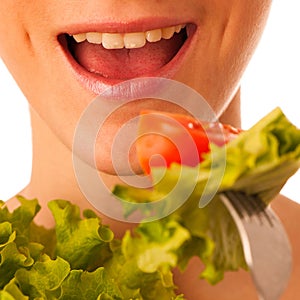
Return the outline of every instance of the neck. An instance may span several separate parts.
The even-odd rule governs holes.
[[[37,223],[46,227],[51,227],[55,224],[47,205],[48,202],[55,199],[61,199],[68,200],[79,206],[81,210],[86,209],[91,209],[95,210],[91,204],[86,199],[79,188],[73,168],[72,151],[60,141],[52,131],[39,116],[35,111],[31,110],[31,114],[33,155],[31,180],[28,185],[20,194],[29,199],[37,198],[41,206],[41,210],[35,220]],[[118,236],[123,235],[125,231],[130,225],[112,219],[100,213],[99,212],[98,216],[102,219],[103,223],[108,224]],[[113,186],[116,182],[115,176],[106,176],[107,183]]]
[[[241,126],[241,117],[240,98],[240,89],[238,89],[233,98],[220,117],[220,122],[221,122],[225,124],[229,124],[237,128],[240,128]]]
[[[53,133],[50,129],[35,111],[31,110],[32,138],[33,151],[32,172],[30,183],[26,189],[26,193],[38,198],[43,204],[53,199],[66,199],[71,200],[77,204],[83,201],[84,198],[76,183],[76,179],[72,170],[72,157],[71,152]]]

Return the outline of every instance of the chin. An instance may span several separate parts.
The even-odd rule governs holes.
[[[103,155],[103,153],[99,154],[101,155],[96,155],[96,163],[96,167],[99,172],[104,173],[108,175],[121,176],[125,176],[142,175],[143,173],[137,158],[135,155],[122,155],[110,157],[110,155]],[[107,159],[103,159],[103,157],[107,157]],[[99,158],[98,160],[97,158],[98,156]]]

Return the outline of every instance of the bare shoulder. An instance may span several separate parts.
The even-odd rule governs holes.
[[[291,278],[289,284],[285,293],[282,299],[287,300],[298,299],[300,292],[300,238],[299,240],[300,232],[300,204],[297,203],[281,195],[273,201],[271,205],[274,210],[277,214],[281,220],[286,230],[292,246],[293,258],[293,268]]]
[[[300,204],[287,198],[282,195],[279,195],[271,204],[271,206],[280,218],[284,224],[287,230],[296,230],[296,232],[292,232],[299,234],[300,224]]]

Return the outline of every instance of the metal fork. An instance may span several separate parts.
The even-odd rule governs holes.
[[[259,197],[251,195],[247,195],[242,192],[232,191],[221,192],[220,197],[232,216],[237,226],[241,239],[243,247],[245,259],[248,266],[258,293],[259,300],[278,300],[286,287],[292,268],[292,257],[290,244],[282,224],[277,216]]]

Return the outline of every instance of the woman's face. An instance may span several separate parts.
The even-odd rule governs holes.
[[[62,142],[71,149],[75,129],[81,114],[95,96],[114,84],[125,80],[143,76],[171,78],[186,84],[200,93],[208,101],[218,117],[229,103],[238,87],[241,76],[251,56],[260,36],[270,8],[271,0],[254,1],[250,0],[152,0],[123,0],[83,1],[63,0],[59,1],[9,0],[0,0],[0,53],[3,60],[26,96],[31,106],[48,125]],[[107,141],[96,152],[96,159],[99,169],[111,172],[110,155],[110,144],[117,129],[126,121],[134,116],[144,107],[171,110],[168,106],[164,107],[158,102],[147,100],[137,105],[132,103],[123,108],[121,112],[113,115],[101,130],[99,141]]]

